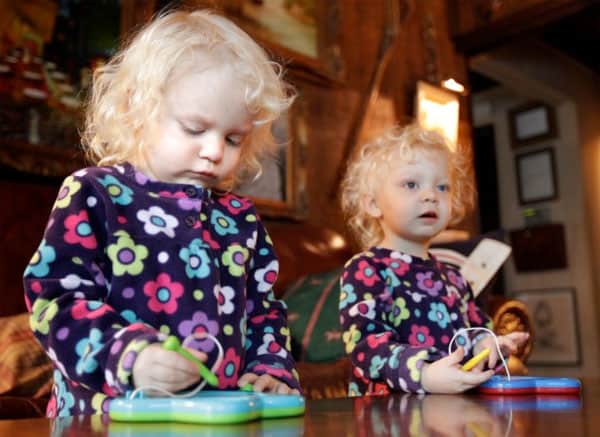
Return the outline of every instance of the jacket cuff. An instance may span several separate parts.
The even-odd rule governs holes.
[[[134,365],[141,351],[150,344],[162,341],[162,335],[154,329],[142,324],[135,324],[129,326],[118,332],[115,336],[115,340],[108,357],[105,369],[105,380],[110,390],[114,392],[113,395],[119,395],[134,389],[133,372]]]
[[[287,360],[285,362],[277,361],[268,364],[263,362],[254,361],[248,364],[245,370],[245,373],[253,373],[260,376],[260,375],[267,374],[288,385],[292,389],[296,389],[302,392],[299,381],[299,377],[295,368],[288,363]]]

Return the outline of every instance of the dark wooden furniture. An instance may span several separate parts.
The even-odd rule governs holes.
[[[430,395],[420,398],[414,395],[395,395],[383,397],[344,398],[307,401],[306,416],[288,419],[258,421],[246,424],[226,426],[210,426],[169,423],[123,423],[111,422],[106,416],[83,416],[53,420],[44,418],[0,421],[0,435],[40,436],[53,435],[101,436],[183,435],[213,435],[244,436],[249,435],[328,436],[446,435],[533,436],[575,435],[597,435],[600,431],[600,380],[584,381],[584,389],[581,398],[533,400],[522,396],[518,398],[491,398],[472,394],[456,395]]]

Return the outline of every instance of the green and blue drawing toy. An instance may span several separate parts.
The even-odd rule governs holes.
[[[305,408],[305,401],[302,396],[294,394],[287,395],[264,393],[255,393],[251,384],[247,384],[238,391],[219,391],[215,390],[201,391],[194,396],[152,397],[145,397],[142,393],[139,397],[127,398],[119,398],[111,401],[109,411],[110,418],[115,421],[138,422],[174,422],[208,424],[235,424],[260,419],[280,418],[298,416],[304,414]],[[163,344],[163,348],[177,352],[197,365],[199,374],[211,387],[218,387],[218,378],[204,363],[184,348],[177,337],[171,336]]]

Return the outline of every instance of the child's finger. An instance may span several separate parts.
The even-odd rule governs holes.
[[[493,376],[495,372],[492,370],[488,370],[484,372],[463,372],[462,376],[464,385],[465,383],[470,387],[474,387],[479,385],[486,381]]]
[[[504,355],[515,354],[518,350],[519,346],[521,343],[519,341],[519,337],[507,336],[505,336],[502,340],[501,345],[501,349]]]
[[[506,334],[507,337],[512,338],[516,340],[524,340],[528,339],[530,334],[528,332],[518,331],[516,332],[512,332],[508,334]]]
[[[178,352],[161,349],[156,349],[156,353],[153,357],[153,362],[158,366],[167,367],[172,371],[184,373],[192,376],[199,375],[198,364],[180,355]],[[197,357],[204,362],[207,358],[205,354],[195,351],[194,357],[197,353],[203,355],[203,360],[201,357]]]
[[[530,337],[530,333],[524,332],[520,333],[522,334],[519,338],[519,346],[521,346],[526,343],[526,342]]]
[[[237,383],[238,387],[242,387],[246,385],[247,384],[254,384],[254,383],[258,378],[259,377],[255,374],[251,373],[246,373],[240,377]]]
[[[516,349],[525,343],[529,338],[529,333],[523,332],[515,332],[507,334],[503,337],[508,340],[513,344],[514,344]]]
[[[276,387],[276,393],[281,394],[290,394],[292,390],[291,389],[288,385],[282,382],[279,382],[277,386]]]
[[[511,341],[503,345],[503,347],[501,348],[505,356],[506,355],[513,354],[517,352],[518,348],[516,344],[515,343]]]
[[[167,365],[160,364],[156,364],[147,369],[147,379],[145,380],[147,385],[172,392],[177,392],[198,383],[200,380],[200,376],[197,372],[194,374],[190,374],[174,370],[174,368]]]
[[[206,362],[208,358],[207,354],[201,351],[196,350],[188,347],[185,349],[201,361],[205,363]]]
[[[472,370],[471,368],[471,372],[482,372],[484,368],[484,362],[479,362]]]
[[[159,346],[151,345],[144,349],[143,363],[141,354],[136,363],[142,373],[151,369],[160,369],[167,368],[172,373],[184,373],[190,375],[198,373],[195,366],[188,360],[179,355],[177,352],[164,350]]]
[[[492,369],[494,368],[499,357],[498,358],[498,353],[495,347],[490,348],[490,353],[487,362],[488,369]]]
[[[269,391],[265,389],[267,389],[269,385],[269,380],[268,375],[261,375],[261,376],[257,378],[255,382],[253,384],[253,391],[256,392],[260,392]]]
[[[455,365],[460,363],[464,357],[464,348],[462,347],[458,347],[457,349],[445,358],[445,360],[447,360],[449,365]]]
[[[471,371],[475,371],[479,372],[483,371],[484,368],[486,364],[486,362],[487,361],[483,360],[481,361],[475,365]]]

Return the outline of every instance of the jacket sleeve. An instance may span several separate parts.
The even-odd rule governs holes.
[[[107,247],[105,189],[83,169],[64,180],[52,210],[43,238],[24,273],[24,284],[26,303],[30,312],[30,325],[35,335],[57,367],[67,378],[90,389],[114,396],[132,388],[131,373],[137,353],[150,342],[158,341],[158,334],[153,328],[141,323],[130,323],[123,314],[119,314],[106,302],[110,292],[110,279],[113,273],[109,254],[111,249]],[[143,248],[137,246],[128,235],[123,235],[121,242],[132,250],[136,258],[136,262],[143,263]]]
[[[471,348],[465,358],[468,358],[472,356],[474,352],[474,346],[482,339],[487,336],[491,335],[487,330],[493,331],[494,329],[492,319],[478,307],[474,299],[471,299],[466,302],[467,308],[467,315],[473,329],[469,334],[469,337],[471,341]],[[477,328],[485,328],[488,330],[480,329],[474,329]]]
[[[422,363],[435,361],[443,356],[442,352],[432,347],[417,347],[408,344],[406,339],[401,339],[393,325],[398,316],[392,313],[389,308],[400,308],[402,319],[410,316],[410,301],[402,298],[403,302],[395,302],[391,307],[391,295],[383,277],[369,257],[357,255],[346,264],[341,280],[340,317],[346,353],[349,353],[355,374],[370,381],[387,384],[392,390],[410,392],[424,392],[421,383],[421,373]]]
[[[471,341],[471,345],[473,346],[484,337],[491,334],[484,330],[475,328],[485,328],[493,331],[493,324],[492,320],[477,304],[471,287],[466,279],[457,271],[451,269],[446,272],[450,282],[459,288],[462,302],[461,308],[466,308],[466,316],[468,325],[473,329],[467,333]],[[473,348],[467,351],[466,359],[473,353]]]
[[[247,330],[245,343],[246,363],[244,373],[268,374],[284,382],[291,388],[300,389],[298,375],[295,369],[295,363],[291,354],[291,343],[289,330],[287,326],[287,309],[284,302],[275,298],[272,287],[279,271],[279,264],[273,249],[272,241],[259,220],[253,258],[250,262],[250,269],[247,281]]]

